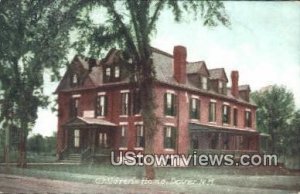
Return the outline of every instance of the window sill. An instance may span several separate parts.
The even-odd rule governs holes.
[[[190,119],[191,123],[192,122],[200,123],[200,119]]]
[[[164,148],[164,151],[168,151],[173,152],[176,150],[172,148]]]
[[[129,148],[125,147],[119,147],[119,150],[127,150]]]
[[[102,119],[106,117],[104,116],[98,116],[95,118],[99,118]]]
[[[175,118],[175,116],[165,115],[166,118]]]
[[[142,147],[135,147],[134,150],[144,150],[144,148]]]
[[[120,117],[127,118],[129,116],[127,115],[120,115]]]
[[[209,122],[207,123],[217,125],[217,122]]]
[[[136,114],[133,116],[137,117],[141,116],[141,114]]]
[[[227,123],[223,123],[223,126],[229,126],[229,124]]]

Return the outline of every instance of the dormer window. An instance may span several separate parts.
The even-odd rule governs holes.
[[[71,78],[71,85],[73,86],[77,86],[79,82],[78,77],[76,73],[74,73]]]
[[[115,70],[114,68],[115,72],[115,78],[119,78],[120,76],[120,67],[119,66],[115,66]]]
[[[111,74],[111,68],[109,67],[107,67],[105,73],[106,77],[109,78],[110,78]],[[109,79],[108,78],[108,80],[109,80]]]
[[[219,93],[222,93],[223,86],[223,82],[221,81],[219,81],[218,85]]]
[[[110,82],[119,81],[121,76],[121,69],[119,65],[109,65],[111,66],[104,67],[103,72],[104,76],[103,79],[104,77],[104,82]]]
[[[218,92],[222,94],[225,94],[226,92],[226,83],[222,81],[219,80],[218,85]]]
[[[205,90],[207,90],[207,77],[202,76],[201,79],[201,88]]]

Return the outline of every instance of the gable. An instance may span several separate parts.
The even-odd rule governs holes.
[[[87,60],[77,55],[76,55],[68,66],[66,71],[55,92],[56,93],[62,90],[72,89],[72,88],[76,87],[76,88],[95,85],[94,80],[89,76],[90,72],[94,69],[96,64],[95,61],[87,59]],[[76,75],[78,80],[78,84],[76,86],[72,86],[72,80],[75,73]]]
[[[218,68],[216,69],[210,69],[209,71],[210,79],[213,80],[221,80],[227,82],[228,82],[228,79],[225,71],[224,68]]]

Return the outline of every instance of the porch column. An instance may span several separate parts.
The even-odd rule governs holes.
[[[95,150],[95,142],[96,134],[96,130],[97,129],[93,128],[89,131],[91,132],[91,139],[90,143],[91,141],[91,147],[92,153],[94,156]]]

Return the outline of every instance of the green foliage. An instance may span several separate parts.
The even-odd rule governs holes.
[[[300,110],[299,110],[295,112],[291,120],[291,122],[287,128],[283,133],[284,138],[285,137],[283,141],[283,149],[286,155],[290,156],[299,155],[300,151]]]
[[[186,15],[193,14],[195,18],[199,17],[203,20],[203,24],[209,26],[215,26],[220,23],[225,25],[229,24],[227,15],[225,14],[223,2],[217,1],[198,1],[194,0],[185,1],[163,0],[160,1],[154,0],[143,1],[129,0],[120,1],[116,0],[86,0],[81,8],[82,12],[78,16],[76,24],[76,28],[81,40],[75,42],[74,45],[78,52],[86,52],[93,57],[98,58],[102,50],[116,46],[123,51],[124,58],[128,60],[127,67],[132,76],[136,77],[138,86],[140,90],[140,99],[144,99],[141,103],[141,113],[144,121],[145,137],[145,153],[153,153],[152,147],[153,143],[153,138],[156,131],[156,125],[157,119],[154,112],[156,107],[155,103],[153,90],[156,73],[151,58],[150,40],[156,28],[156,24],[162,11],[168,9],[172,11],[175,20],[179,22]],[[89,11],[98,11],[107,19],[102,22],[93,21],[89,14]],[[154,172],[153,168],[146,166],[146,176],[149,180],[154,178]]]
[[[288,128],[294,112],[295,106],[294,101],[293,94],[284,87],[277,86],[268,87],[263,90],[252,93],[252,98],[256,103],[258,107],[257,110],[257,129],[261,132],[269,133],[271,135],[272,141],[271,147],[273,152],[278,153],[282,153],[285,146],[283,144],[284,140],[286,137],[286,132]]]
[[[56,134],[52,135],[54,136],[46,137],[41,136],[43,135],[38,134],[33,136],[29,138],[28,139],[28,151],[38,153],[38,154],[43,153],[51,153],[51,154],[55,153],[56,145]]]
[[[15,1],[5,0],[0,0],[0,82],[2,86],[3,93],[2,98],[3,99],[0,117],[0,121],[4,121],[3,128],[17,128],[20,132],[20,141],[21,145],[25,145],[25,143],[28,132],[33,126],[37,117],[37,113],[38,107],[45,107],[48,102],[47,97],[43,95],[43,75],[46,69],[50,69],[55,78],[59,78],[59,70],[63,61],[65,61],[65,57],[70,45],[69,40],[69,28],[73,25],[69,21],[74,20],[76,13],[72,9],[78,5],[69,1],[57,0],[50,1],[44,0],[19,0]],[[25,149],[24,146],[20,146],[20,148]]]

